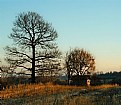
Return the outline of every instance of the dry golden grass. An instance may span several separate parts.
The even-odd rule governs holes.
[[[93,86],[88,87],[89,90],[94,90],[97,89],[95,90],[100,89],[104,89],[116,87],[119,85],[113,85],[107,84],[105,85]]]
[[[73,89],[81,89],[84,87],[69,86],[54,85],[53,85],[50,83],[49,83],[45,85],[39,84],[20,84],[16,86],[10,86],[10,87],[5,89],[5,90],[0,91],[0,98],[4,99],[8,98],[12,98],[24,96],[29,96],[39,94],[43,95],[48,94],[48,95],[50,94],[61,93],[65,91],[69,91]]]
[[[14,98],[26,96],[24,97],[28,96],[39,95],[46,95],[55,94],[67,92],[71,91],[69,92],[76,90],[76,91],[82,89],[94,90],[97,89],[104,89],[108,88],[115,87],[115,85],[109,85],[93,86],[88,87],[82,86],[66,86],[58,85],[54,85],[50,83],[48,83],[44,85],[40,84],[20,84],[16,86],[10,86],[10,87],[5,89],[5,90],[0,91],[0,98],[3,99]]]

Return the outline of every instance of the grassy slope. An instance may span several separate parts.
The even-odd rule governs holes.
[[[98,86],[90,87],[85,87],[67,86],[61,86],[57,85],[55,86],[50,84],[44,85],[36,84],[34,85],[23,85],[15,86],[0,92],[1,101],[0,103],[3,105],[11,105],[9,104],[16,105],[121,105],[121,88],[117,86],[107,85]]]

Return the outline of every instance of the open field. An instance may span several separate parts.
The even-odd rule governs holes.
[[[0,101],[0,105],[38,105],[121,105],[121,87],[112,85],[93,86],[89,87],[85,87],[69,86],[64,86],[48,84],[44,85],[38,84],[31,85],[33,84],[28,84],[30,85],[24,85],[12,86],[8,89],[1,91],[0,92],[0,96],[1,100]]]

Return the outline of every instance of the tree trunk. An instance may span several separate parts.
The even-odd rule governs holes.
[[[70,85],[70,72],[68,62],[66,62],[67,70],[67,75],[68,79],[67,80],[67,84]]]
[[[32,56],[33,54],[32,63],[32,73],[31,77],[32,81],[30,82],[35,83],[35,46],[33,46],[32,49]]]
[[[68,85],[70,85],[70,75],[69,68],[67,72],[68,77],[68,81],[67,79]]]

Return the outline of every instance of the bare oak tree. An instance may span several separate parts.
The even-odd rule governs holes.
[[[89,53],[88,52],[83,50],[84,49],[75,49],[71,51],[66,54],[66,64],[68,79],[68,83],[69,85],[69,81],[74,75],[77,76],[90,75],[95,69],[95,60],[93,56]]]
[[[55,29],[53,28],[52,27],[50,23],[44,21],[42,17],[38,14],[34,12],[28,12],[26,13],[22,13],[18,15],[16,21],[14,22],[14,26],[12,30],[12,32],[9,37],[10,38],[14,41],[14,46],[12,47],[8,47],[8,46],[5,48],[7,56],[6,58],[7,62],[16,67],[16,69],[21,68],[23,69],[31,72],[32,82],[33,83],[35,83],[35,77],[36,73],[45,69],[47,70],[47,68],[43,68],[43,65],[45,65],[45,61],[50,61],[59,65],[59,63],[57,63],[58,58],[60,55],[61,54],[56,43],[54,42],[58,36],[58,35]]]

